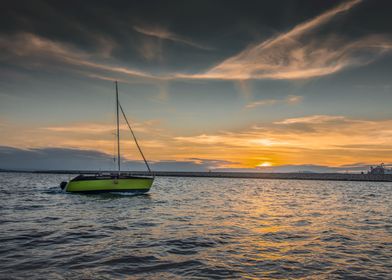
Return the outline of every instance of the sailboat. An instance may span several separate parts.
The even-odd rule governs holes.
[[[118,92],[118,84],[115,80],[116,102],[116,123],[117,125],[116,129],[117,147],[117,172],[107,173],[108,174],[100,173],[93,175],[85,175],[81,174],[67,182],[61,182],[60,187],[67,192],[80,193],[91,193],[114,192],[125,192],[144,193],[149,191],[153,183],[154,178],[149,165],[142,151],[134,133],[121,105],[119,101]],[[120,110],[132,135],[134,141],[140,153],[149,172],[153,176],[133,176],[125,172],[121,172],[120,140],[120,130],[119,128],[120,122],[119,118]]]

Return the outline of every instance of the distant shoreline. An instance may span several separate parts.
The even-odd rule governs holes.
[[[271,173],[249,172],[187,172],[157,171],[152,173],[156,176],[169,177],[195,177],[218,178],[237,178],[260,179],[274,179],[297,180],[314,180],[337,181],[359,181],[382,182],[392,182],[392,174],[361,174],[339,173]],[[115,172],[116,171],[91,171],[69,170],[12,170],[0,169],[0,172],[17,173],[55,174],[91,174]],[[124,171],[123,173],[139,176],[152,175],[146,171]]]

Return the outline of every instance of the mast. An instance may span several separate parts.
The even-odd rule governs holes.
[[[117,128],[117,154],[118,172],[118,176],[120,176],[120,168],[121,164],[120,151],[120,138],[119,121],[119,109],[118,92],[118,85],[117,81],[115,81],[116,95],[116,110]]]

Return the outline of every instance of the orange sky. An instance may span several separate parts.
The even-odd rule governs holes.
[[[335,166],[356,163],[378,163],[387,158],[392,158],[392,145],[389,140],[392,136],[392,120],[360,120],[350,119],[342,116],[320,115],[315,115],[286,119],[266,124],[258,124],[235,131],[222,131],[210,134],[186,135],[177,135],[168,126],[161,122],[152,120],[141,123],[133,121],[136,133],[147,156],[151,160],[185,160],[191,158],[216,159],[228,161],[220,167],[250,168],[262,165],[306,164],[310,163],[322,165]],[[27,148],[46,147],[58,147],[97,150],[113,155],[114,147],[114,127],[109,123],[71,123],[55,126],[42,127],[22,126],[3,121],[1,125],[3,133],[1,145]],[[123,156],[128,159],[140,159],[136,151],[126,127],[121,126]]]

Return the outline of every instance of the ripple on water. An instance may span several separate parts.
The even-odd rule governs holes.
[[[268,279],[306,278],[314,279],[389,279],[392,272],[392,183],[304,181],[202,178],[157,178],[149,195],[130,196],[121,194],[89,195],[72,195],[64,193],[57,187],[60,182],[68,179],[68,175],[20,174],[0,173],[0,180],[0,278],[43,279],[125,279],[129,278],[146,279],[213,279],[263,278]]]

